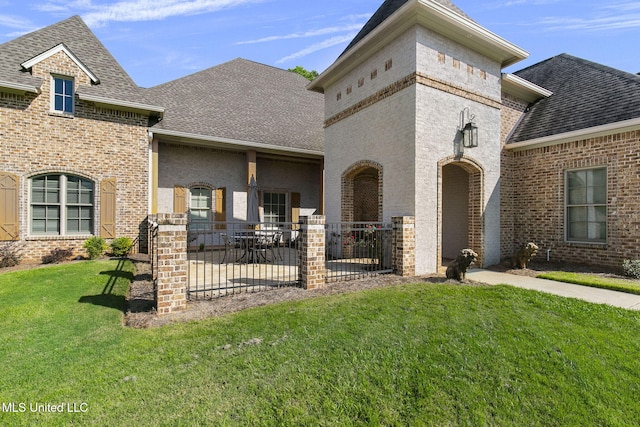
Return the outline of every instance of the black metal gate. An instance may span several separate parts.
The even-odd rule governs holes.
[[[326,264],[326,278],[328,282],[344,280],[351,280],[371,275],[392,273],[392,243],[393,229],[391,224],[374,222],[354,222],[350,223],[326,224],[326,252],[325,256]]]

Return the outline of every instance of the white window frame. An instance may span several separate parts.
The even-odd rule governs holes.
[[[290,197],[289,192],[275,190],[271,191],[262,191],[262,206],[264,222],[268,224],[275,224],[286,223],[291,221],[290,216]],[[284,207],[284,219],[281,219],[279,215],[278,215],[277,219],[273,219],[272,215],[267,211],[267,206],[273,205],[275,204],[271,203],[266,203],[267,194],[271,195],[276,194],[274,195],[284,196],[284,203],[280,203],[279,200],[275,205]]]
[[[57,173],[48,173],[34,176],[29,179],[29,235],[34,236],[89,236],[93,235],[95,231],[96,215],[96,182],[81,176],[71,174]],[[40,201],[36,202],[33,194],[34,188],[33,184],[35,179],[55,176],[59,177],[59,184],[57,188],[58,196],[57,202]],[[34,222],[35,220],[33,210],[37,206],[58,207],[57,230],[53,231],[34,231]],[[70,215],[68,213],[69,209],[75,207],[91,209],[89,217],[90,223],[87,231],[72,231],[68,230],[68,223]],[[73,202],[69,202],[69,178],[77,178],[86,182],[91,183],[91,189],[84,192],[89,192],[91,203]],[[80,190],[79,195],[84,191]],[[81,221],[82,217],[77,219]]]
[[[60,75],[56,74],[51,74],[51,111],[58,114],[71,115],[75,115],[75,80],[73,77]],[[67,84],[71,84],[71,93],[69,94],[64,93],[58,94],[56,91],[56,81],[64,81],[64,88]],[[62,109],[56,109],[56,100],[60,95],[63,99],[63,105]],[[65,108],[66,103],[65,102],[66,99],[70,100],[71,104],[71,111],[66,111]]]
[[[214,209],[214,191],[211,187],[201,185],[197,186],[189,187],[189,213],[190,223],[192,224],[192,228],[201,230],[210,229],[210,225]],[[200,190],[204,190],[208,193],[203,200],[205,200],[207,205],[205,208],[198,203],[193,203],[199,200],[195,197],[199,198],[203,196],[197,196],[193,193],[200,192]],[[194,216],[192,211],[196,211],[206,213],[206,219],[201,215]]]
[[[565,172],[565,189],[564,193],[565,207],[564,215],[565,219],[565,241],[569,243],[602,244],[607,244],[608,240],[608,170],[606,166],[597,166],[593,167],[567,170]],[[605,175],[604,190],[604,200],[599,201],[589,200],[594,198],[593,192],[589,192],[588,188],[594,188],[594,186],[589,186],[588,178],[584,187],[586,191],[584,203],[570,203],[570,174],[582,172],[592,173],[598,170],[604,170]],[[573,222],[570,217],[570,211],[575,208],[586,208],[586,214],[584,222],[586,223],[586,232],[587,236],[583,238],[571,236],[571,227]],[[595,217],[598,215],[596,210],[604,208],[604,221],[597,221]],[[604,226],[604,239],[595,236],[598,232],[598,228]]]

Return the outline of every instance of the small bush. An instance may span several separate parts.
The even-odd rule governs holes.
[[[51,253],[42,257],[42,263],[44,264],[59,263],[68,260],[73,254],[73,249],[68,249],[56,248],[51,251]]]
[[[622,264],[624,271],[625,275],[638,279],[640,279],[640,259],[631,260],[625,259]]]
[[[93,236],[88,239],[84,242],[84,247],[88,253],[89,259],[95,259],[101,256],[105,253],[108,248],[106,241],[102,238],[97,236]]]
[[[116,257],[124,257],[128,255],[132,248],[133,242],[131,238],[127,237],[120,237],[113,240],[110,246],[111,248],[111,254]]]
[[[20,252],[22,248],[18,243],[14,242],[7,242],[0,245],[0,268],[11,267],[15,266],[19,264],[22,257],[22,255]]]

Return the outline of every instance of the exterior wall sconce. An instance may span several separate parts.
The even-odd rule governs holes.
[[[460,125],[459,130],[462,135],[462,141],[463,147],[468,148],[473,148],[478,146],[478,128],[472,120],[476,117],[470,114],[468,108],[466,108],[461,111],[460,116]]]

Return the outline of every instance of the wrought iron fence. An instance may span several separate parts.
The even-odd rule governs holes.
[[[326,278],[328,282],[343,280],[350,280],[374,274],[392,273],[392,226],[386,223],[362,222],[354,222],[350,223],[335,223],[326,225],[325,257],[326,267]]]
[[[262,223],[255,225],[249,225],[244,222],[192,222],[188,226],[188,297],[192,299],[208,299],[236,293],[261,291],[286,286],[299,286],[298,270],[299,258],[297,252],[299,233],[299,224],[287,223]]]

